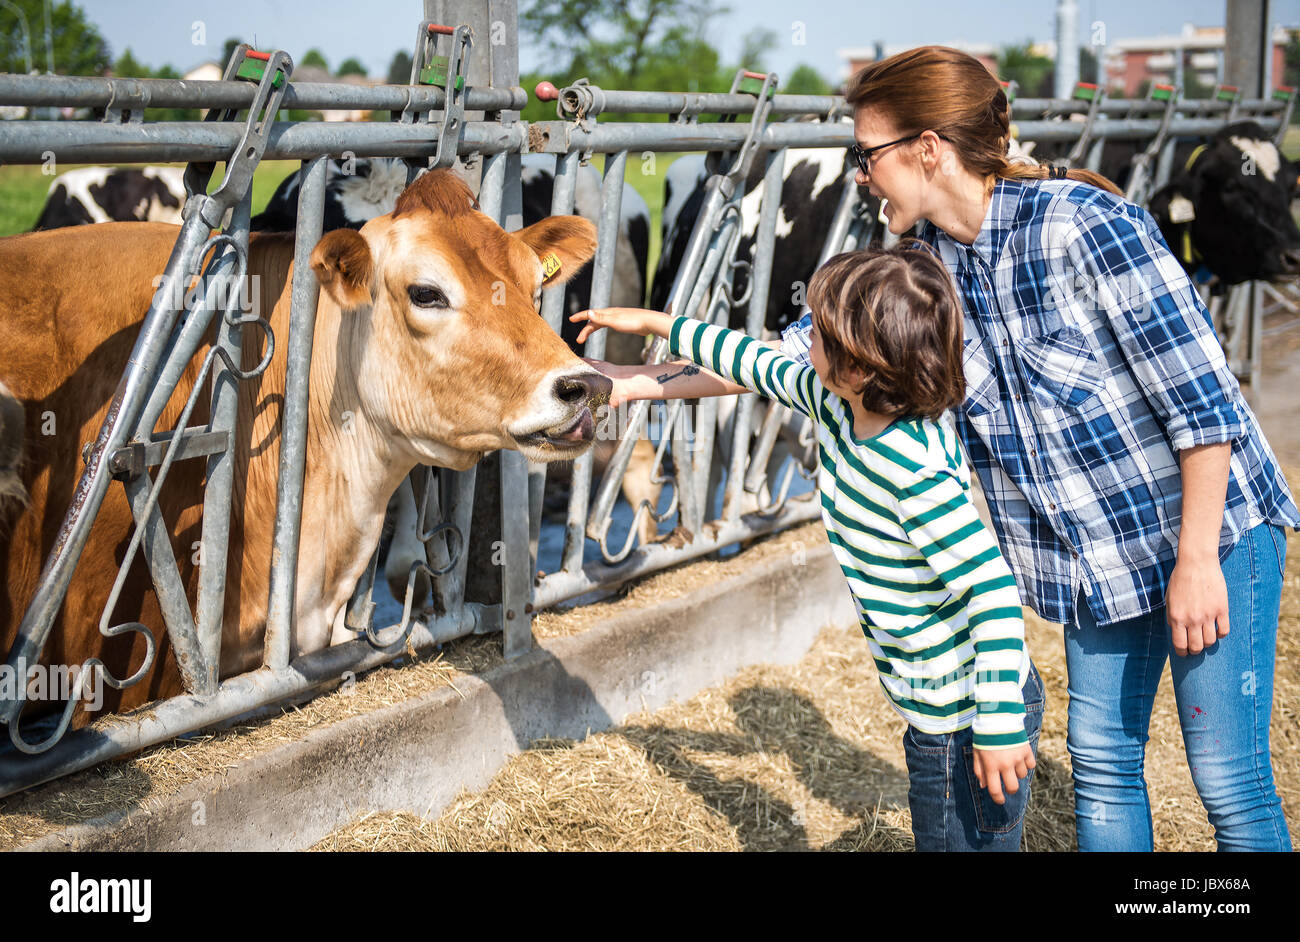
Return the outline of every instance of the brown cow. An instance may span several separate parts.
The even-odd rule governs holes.
[[[538,461],[573,457],[591,446],[594,410],[608,398],[610,383],[576,357],[536,313],[545,256],[554,255],[564,279],[587,263],[595,250],[595,226],[578,217],[554,217],[510,234],[473,207],[469,189],[448,171],[426,173],[406,190],[392,214],[371,220],[361,231],[332,231],[316,246],[310,262],[322,286],[314,335],[303,517],[292,655],[302,654],[354,635],[340,630],[346,603],[378,540],[388,497],[417,462],[467,469],[486,451],[511,447]],[[0,378],[25,406],[27,445],[21,476],[31,500],[26,512],[10,511],[9,536],[0,528],[0,652],[8,651],[81,469],[81,445],[95,438],[178,230],[162,224],[111,223],[0,239]],[[261,660],[268,594],[293,247],[290,237],[258,234],[250,241],[249,282],[278,339],[266,373],[239,385],[239,428],[220,671],[225,676],[255,667]],[[73,666],[97,655],[118,678],[140,666],[145,642],[135,633],[107,640],[98,633],[101,611],[131,533],[131,516],[122,490],[115,483],[106,497],[42,659]],[[111,623],[139,620],[160,640],[156,667],[142,682],[120,693],[107,690],[105,708],[115,711],[180,692],[181,684],[144,566],[138,559]],[[160,500],[191,602],[195,599],[204,461],[175,463]],[[179,385],[158,427],[171,428],[193,384],[202,350]],[[244,367],[259,363],[264,345],[260,330],[245,329]],[[208,421],[201,405],[189,424]]]

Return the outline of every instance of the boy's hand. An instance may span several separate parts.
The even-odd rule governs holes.
[[[604,308],[581,311],[571,316],[570,322],[587,322],[577,337],[577,343],[583,343],[596,329],[607,327],[618,332],[636,334],[660,333],[657,329],[672,322],[667,315],[658,312],[632,308]]]
[[[597,359],[583,357],[584,362],[612,380],[613,386],[608,404],[611,409],[638,398],[635,379],[639,375],[636,367],[620,365]]]
[[[1027,776],[1029,771],[1035,768],[1035,759],[1031,746],[1027,743],[1017,747],[996,749],[986,749],[974,748],[973,753],[973,765],[979,785],[987,790],[991,799],[998,804],[1005,804],[1005,793],[1014,795],[1019,789],[1019,780]]]

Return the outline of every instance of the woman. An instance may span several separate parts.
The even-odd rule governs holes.
[[[916,225],[953,275],[964,303],[966,401],[957,413],[958,431],[981,481],[999,540],[1025,602],[1044,619],[1064,624],[1070,705],[1067,743],[1073,767],[1077,832],[1080,850],[1151,850],[1154,839],[1143,768],[1149,720],[1162,670],[1171,650],[1173,685],[1192,776],[1222,849],[1290,850],[1291,842],[1269,766],[1269,726],[1286,527],[1300,525],[1300,513],[1214,336],[1200,300],[1147,212],[1123,200],[1112,183],[1093,172],[1008,163],[1009,108],[1001,86],[976,59],[951,48],[924,46],[869,65],[851,80],[845,96],[854,108],[858,183],[882,199],[890,231],[901,234]],[[717,378],[701,374],[670,380],[674,397],[737,391]],[[614,378],[645,396],[654,374],[625,367]],[[800,323],[787,331],[782,348],[792,355],[807,349]]]

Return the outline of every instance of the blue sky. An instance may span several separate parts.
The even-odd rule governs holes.
[[[227,36],[255,37],[259,46],[280,45],[297,58],[311,47],[321,48],[332,67],[351,55],[360,59],[373,74],[383,74],[395,50],[409,48],[423,9],[422,0],[309,0],[78,0],[118,53],[129,45],[138,58],[154,67],[168,63],[183,71],[204,60],[218,57]],[[741,36],[758,25],[775,31],[781,40],[770,58],[770,67],[787,75],[799,61],[810,63],[830,79],[839,79],[843,68],[837,54],[842,48],[869,46],[876,40],[909,45],[960,40],[998,44],[1054,38],[1055,0],[928,0],[907,2],[866,0],[730,0],[731,13],[714,22],[708,38],[731,60],[739,54]],[[1104,21],[1109,39],[1177,33],[1185,21],[1205,26],[1224,25],[1225,0],[1078,0],[1081,35],[1087,37],[1087,24]],[[1275,25],[1300,26],[1300,0],[1272,0],[1270,17]],[[521,62],[525,72],[540,65],[537,52],[524,45]],[[796,23],[803,23],[804,45],[795,45]],[[201,32],[207,46],[194,45]]]

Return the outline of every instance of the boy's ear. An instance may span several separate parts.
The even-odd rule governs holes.
[[[544,274],[543,286],[548,287],[564,283],[574,276],[594,255],[596,248],[596,227],[590,220],[577,216],[555,216],[542,220],[515,233],[542,261]]]
[[[355,309],[369,302],[373,263],[368,244],[360,233],[351,229],[338,229],[330,232],[323,237],[311,254],[310,265],[322,288],[345,310]]]

